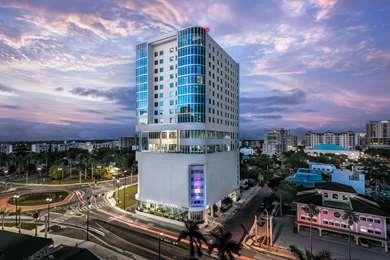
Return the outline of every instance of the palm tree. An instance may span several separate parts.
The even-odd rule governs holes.
[[[9,211],[5,208],[1,208],[0,211],[1,216],[2,214],[2,230],[4,230],[4,220],[7,215],[9,215]]]
[[[244,230],[244,232],[243,236],[239,242],[233,241],[231,232],[225,231],[222,227],[218,226],[214,232],[213,230],[210,234],[213,238],[209,245],[208,253],[210,254],[214,249],[215,247],[218,251],[218,258],[222,260],[225,259],[229,259],[233,260],[235,259],[233,255],[234,254],[240,255],[239,252],[242,248],[241,243],[243,240],[247,232],[246,232],[245,228],[241,225],[241,226]]]
[[[199,229],[199,222],[195,222],[191,220],[186,220],[185,222],[184,220],[185,228],[185,229],[181,231],[181,232],[176,242],[178,242],[188,237],[189,241],[189,249],[190,259],[196,259],[195,256],[195,247],[198,257],[202,256],[202,252],[201,249],[202,245],[202,241],[207,244],[207,242],[205,238]]]
[[[331,259],[331,255],[329,251],[324,250],[314,255],[307,250],[304,252],[296,247],[292,245],[290,245],[290,249],[293,254],[295,255],[298,260],[329,260]]]
[[[309,230],[310,238],[310,254],[312,254],[312,227],[313,217],[318,215],[319,214],[319,210],[316,205],[312,204],[309,204],[303,208],[305,213],[307,213],[310,218],[310,232]]]
[[[359,220],[359,219],[358,215],[353,212],[354,211],[349,210],[345,212],[343,216],[342,215],[343,220],[347,220],[348,225],[349,229],[348,240],[348,254],[350,260],[351,258],[351,238],[352,226],[353,224],[358,222]]]

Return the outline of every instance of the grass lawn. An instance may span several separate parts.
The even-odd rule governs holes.
[[[52,203],[58,202],[64,200],[68,194],[68,192],[64,191],[59,191],[55,192],[44,192],[36,193],[24,194],[20,196],[17,202],[18,206],[33,206],[38,205],[47,204],[46,198],[50,197],[51,199],[52,197]],[[8,202],[13,205],[15,205],[15,201],[12,197]]]
[[[124,208],[128,208],[136,204],[137,202],[135,199],[135,195],[137,192],[138,186],[136,185],[132,185],[134,186],[130,186],[125,189],[126,190],[125,195],[126,207]],[[120,189],[119,192],[119,207],[123,209],[124,207],[124,203],[123,199],[124,193],[124,189]],[[114,193],[114,197],[117,201],[117,192]]]
[[[27,222],[22,222],[21,225],[21,229],[29,230],[33,230],[36,226],[35,223]],[[4,227],[15,227],[15,222],[5,222],[4,225]],[[17,226],[16,225],[17,229],[19,226],[19,222]],[[1,227],[1,222],[0,225]]]

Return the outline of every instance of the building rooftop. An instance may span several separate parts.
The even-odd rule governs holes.
[[[69,259],[70,260],[98,260],[99,258],[97,257],[87,249],[83,248],[61,245],[57,247],[52,251],[52,252],[43,258],[40,259],[47,260],[52,259],[65,260]]]
[[[380,216],[384,216],[388,217],[390,215],[379,207],[378,204],[366,196],[357,195],[350,198],[350,205],[347,203],[322,199],[322,195],[312,188],[311,192],[308,190],[301,194],[296,197],[295,202],[299,203],[308,204],[313,204],[318,206],[322,206],[330,208],[336,208],[344,210],[348,210],[349,209],[361,213],[365,213]]]
[[[335,191],[342,192],[352,193],[356,193],[356,191],[350,186],[338,183],[332,182],[325,182],[327,183],[322,183],[316,184],[316,188],[319,189]]]
[[[0,259],[26,259],[42,249],[49,246],[53,244],[53,241],[54,240],[40,237],[36,237],[28,235],[15,233],[7,231],[0,231]]]
[[[345,151],[347,150],[343,147],[335,144],[319,144],[314,147],[314,150],[328,150],[341,151]]]

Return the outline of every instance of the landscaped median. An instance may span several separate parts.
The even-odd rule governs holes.
[[[51,208],[65,205],[69,203],[74,195],[74,193],[69,191],[59,190],[61,191],[43,192],[29,193],[21,194],[17,197],[11,196],[0,198],[0,208],[3,208],[8,211],[13,212],[16,210],[16,205],[22,212],[31,211],[41,210],[47,208],[48,204],[47,198],[51,198],[50,205]]]
[[[119,191],[119,198],[118,195],[118,191],[114,192],[113,197],[113,199],[115,199],[117,207],[121,208],[122,209],[131,209],[136,207],[137,201],[135,198],[135,194],[136,194],[138,189],[138,185],[132,185],[124,188],[120,188]],[[124,197],[125,194],[125,199]],[[119,204],[118,202],[119,199]],[[125,206],[124,204],[125,202]]]

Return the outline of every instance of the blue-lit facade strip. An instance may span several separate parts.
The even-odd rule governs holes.
[[[193,122],[205,122],[205,44],[205,30],[201,27],[191,27],[179,31],[178,36],[178,123]]]
[[[143,43],[136,46],[136,107],[137,119],[139,123],[144,124],[148,123],[148,43]]]

